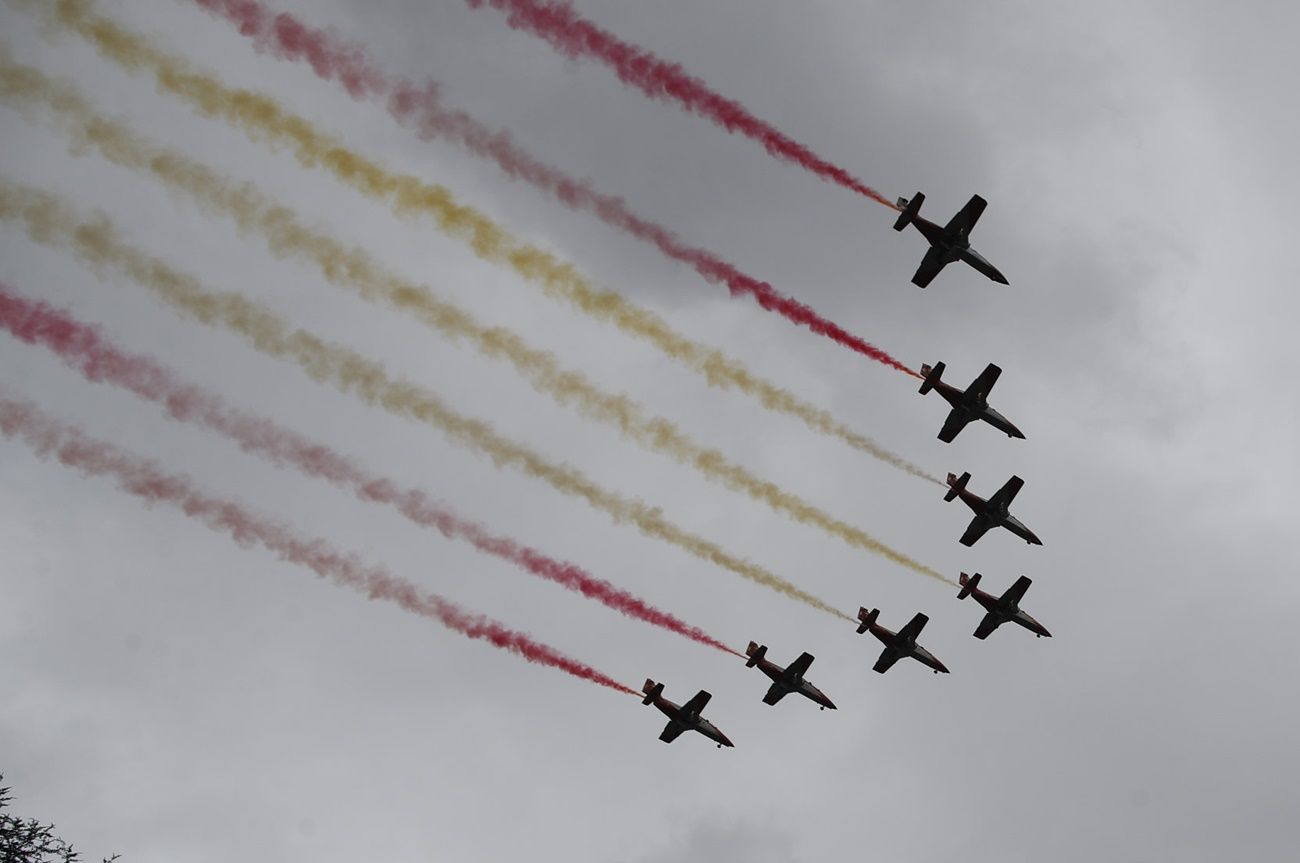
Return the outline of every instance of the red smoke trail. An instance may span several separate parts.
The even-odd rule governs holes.
[[[484,527],[459,517],[431,501],[421,490],[403,490],[391,481],[369,475],[363,468],[335,451],[265,419],[246,414],[225,404],[219,396],[182,382],[150,357],[124,352],[107,341],[98,328],[81,323],[59,309],[21,297],[0,282],[0,325],[26,343],[44,345],[92,381],[112,383],[165,407],[174,418],[206,427],[234,439],[243,449],[351,489],[360,499],[392,505],[418,525],[435,528],[447,536],[466,540],[481,551],[505,559],[538,576],[553,581],[624,614],[738,656],[743,656],[700,630],[597,577],[574,564],[556,560],[533,549],[491,534]]]
[[[241,546],[261,545],[284,560],[307,566],[323,578],[367,593],[373,599],[386,599],[413,613],[433,619],[471,639],[484,639],[531,662],[551,666],[573,675],[634,696],[639,693],[584,664],[484,616],[473,613],[392,574],[384,567],[364,564],[354,556],[334,550],[323,540],[302,538],[282,524],[260,518],[237,503],[205,495],[196,489],[189,477],[164,472],[153,463],[139,459],[44,415],[34,404],[0,399],[0,432],[31,447],[42,459],[52,458],[86,475],[113,477],[120,488],[150,503],[168,503],[214,530],[227,533]]]
[[[688,74],[680,65],[662,60],[649,51],[627,43],[578,15],[568,3],[555,0],[466,0],[473,7],[488,5],[507,13],[509,27],[530,31],[550,43],[553,48],[570,58],[591,57],[610,67],[624,83],[639,88],[650,98],[675,101],[688,111],[710,119],[730,132],[738,132],[759,142],[771,155],[793,162],[822,177],[894,209],[894,203],[844,170],[819,157],[810,150],[756,117],[740,104],[715,93],[703,81]]]
[[[763,307],[863,355],[915,376],[915,372],[882,350],[818,314],[808,306],[775,290],[770,284],[746,274],[709,252],[686,244],[667,228],[637,216],[622,199],[597,192],[587,181],[576,179],[526,153],[506,132],[489,128],[464,112],[443,107],[436,83],[417,84],[389,77],[375,65],[360,46],[346,42],[328,31],[312,28],[287,13],[275,14],[257,0],[195,0],[199,5],[235,24],[240,33],[253,39],[257,48],[283,59],[308,62],[321,79],[339,81],[354,99],[386,100],[391,116],[415,130],[420,139],[447,138],[483,157],[493,159],[510,177],[521,179],[561,200],[568,207],[591,212],[607,224],[653,244],[665,255],[693,267],[705,280],[726,285],[732,295],[750,295]]]

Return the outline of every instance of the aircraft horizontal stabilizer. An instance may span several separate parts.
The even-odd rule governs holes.
[[[919,211],[925,197],[921,192],[917,192],[914,197],[910,200],[903,198],[899,198],[897,204],[903,209],[894,225],[895,231],[903,231],[912,221]]]
[[[948,482],[950,489],[945,493],[944,500],[950,502],[956,499],[960,492],[964,490],[971,476],[968,472],[964,472],[959,478],[950,473],[948,475]]]
[[[858,634],[865,633],[876,620],[879,612],[878,609],[873,609],[869,612],[865,607],[861,607],[858,616],[861,622],[857,630]]]
[[[939,381],[946,367],[943,362],[939,362],[933,368],[927,365],[923,365],[921,371],[924,376],[924,380],[919,390],[920,394],[927,394]]]
[[[966,573],[961,573],[959,579],[961,587],[958,598],[963,599],[967,598],[977,586],[981,578],[981,574],[977,573],[969,577]]]
[[[750,642],[746,652],[749,658],[746,663],[746,667],[754,667],[764,658],[766,651],[766,646]]]
[[[662,693],[664,686],[661,682],[657,684],[651,679],[647,679],[643,687],[643,691],[646,695],[643,699],[643,705],[651,705]]]

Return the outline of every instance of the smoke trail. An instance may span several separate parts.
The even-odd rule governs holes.
[[[150,357],[127,353],[106,340],[99,329],[79,322],[64,311],[21,297],[0,281],[0,325],[21,341],[45,346],[92,381],[106,381],[165,407],[171,417],[202,426],[232,438],[240,447],[281,465],[290,464],[306,473],[344,487],[363,500],[389,504],[419,526],[435,528],[445,536],[467,541],[479,550],[498,557],[625,614],[734,655],[744,656],[698,629],[572,564],[551,558],[538,551],[497,535],[433,502],[421,490],[400,488],[394,481],[368,474],[363,468],[333,450],[272,422],[234,409],[213,393],[184,383]]]
[[[208,325],[223,326],[242,335],[263,353],[296,362],[313,380],[331,384],[372,406],[437,427],[455,443],[486,453],[497,466],[511,466],[567,494],[581,498],[619,523],[635,525],[642,533],[675,545],[691,554],[842,619],[854,619],[754,563],[729,554],[711,542],[682,529],[663,518],[660,510],[605,490],[572,467],[552,463],[523,446],[497,434],[489,424],[455,413],[432,392],[409,382],[391,379],[381,365],[303,330],[291,330],[287,322],[258,305],[234,294],[204,291],[197,280],[120,241],[110,223],[102,216],[82,223],[51,196],[0,181],[0,219],[21,220],[34,241],[71,250],[97,272],[116,270],[143,285],[183,314]]]
[[[857,548],[879,554],[910,568],[925,571],[918,563],[857,528],[729,461],[723,452],[696,445],[669,420],[644,416],[639,406],[625,396],[606,393],[580,373],[563,369],[551,353],[535,349],[508,329],[484,327],[463,310],[438,300],[425,286],[408,282],[388,273],[363,250],[346,248],[338,241],[301,224],[290,210],[269,201],[250,184],[239,185],[184,157],[146,145],[121,126],[100,119],[87,111],[69,111],[81,119],[77,133],[118,163],[142,170],[149,170],[174,189],[187,192],[204,204],[234,218],[243,230],[257,232],[277,255],[301,254],[316,264],[328,280],[355,289],[366,299],[382,298],[402,311],[412,313],[446,337],[468,339],[485,355],[507,360],[535,388],[552,396],[559,404],[575,406],[584,416],[616,426],[622,434],[647,448],[663,454],[802,523],[817,526]],[[27,91],[6,84],[8,67],[0,64],[0,96]],[[49,99],[51,104],[75,105],[76,93],[67,93],[63,99]],[[18,67],[14,78],[40,76],[35,70]]]
[[[152,504],[167,503],[216,531],[226,533],[241,546],[260,545],[286,561],[306,566],[323,578],[365,593],[371,598],[394,602],[405,610],[432,619],[472,639],[482,639],[534,663],[550,666],[606,687],[634,695],[639,693],[589,666],[486,617],[468,611],[393,574],[382,566],[366,565],[355,556],[332,549],[324,540],[303,538],[284,525],[257,516],[235,501],[213,497],[200,492],[187,476],[166,473],[151,462],[140,459],[46,416],[33,404],[0,397],[0,433],[31,448],[41,459],[53,459],[86,475],[115,478],[119,488]]]
[[[489,5],[506,13],[509,27],[531,32],[571,59],[590,57],[611,68],[620,80],[643,91],[649,98],[676,102],[687,111],[709,119],[729,132],[737,132],[758,142],[773,156],[796,164],[823,178],[867,197],[890,208],[895,208],[894,203],[841,168],[818,156],[809,149],[753,115],[744,106],[713,91],[701,80],[686,73],[680,65],[660,59],[651,52],[621,40],[578,15],[567,2],[549,2],[545,0],[466,0],[473,7]]]
[[[241,34],[253,38],[255,46],[281,59],[306,60],[321,79],[336,79],[356,99],[384,100],[391,115],[401,123],[413,127],[420,138],[445,137],[482,157],[494,160],[510,177],[522,179],[558,199],[570,208],[592,212],[605,223],[657,247],[665,256],[687,264],[709,282],[725,284],[732,295],[751,296],[759,305],[863,355],[910,374],[914,372],[877,347],[818,314],[811,307],[781,293],[767,283],[746,274],[705,249],[690,247],[665,227],[635,215],[622,199],[597,192],[588,181],[576,179],[526,153],[506,132],[490,128],[464,112],[443,107],[435,82],[417,85],[385,75],[359,45],[347,43],[328,31],[311,27],[288,13],[274,13],[257,0],[195,0],[199,5],[228,20]],[[858,447],[874,454],[873,447]]]
[[[596,290],[573,266],[536,247],[520,242],[485,216],[457,202],[447,189],[410,176],[394,174],[325,136],[303,118],[288,114],[270,98],[247,91],[228,90],[212,77],[191,72],[183,61],[163,55],[140,37],[103,18],[88,15],[88,0],[57,0],[57,21],[85,37],[108,58],[132,70],[152,69],[159,86],[183,98],[204,115],[219,118],[241,129],[256,140],[289,145],[302,165],[323,167],[367,196],[389,203],[400,216],[421,212],[431,215],[443,232],[467,242],[475,254],[486,261],[507,266],[552,297],[568,301],[584,313],[618,327],[626,333],[653,343],[658,349],[703,375],[711,385],[737,389],[759,400],[768,409],[796,416],[811,428],[883,457],[889,454],[842,425],[829,414],[755,374],[722,353],[680,336],[656,315],[629,302],[613,292]],[[923,471],[902,468],[936,482]]]

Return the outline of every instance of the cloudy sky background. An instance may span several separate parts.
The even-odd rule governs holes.
[[[435,337],[417,323],[340,291],[146,179],[70,149],[55,128],[0,106],[0,174],[108,212],[131,240],[222,290],[236,290],[435,389],[460,410],[793,580],[851,613],[867,604],[893,629],[920,609],[932,617],[923,642],[953,669],[942,678],[908,662],[881,676],[869,671],[880,646],[851,627],[631,531],[538,483],[447,442],[436,431],[370,410],[224,333],[178,319],[134,283],[96,277],[71,258],[0,224],[0,280],[62,306],[201,383],[430,491],[467,515],[633,590],[738,647],[760,639],[783,664],[805,649],[818,656],[810,675],[841,707],[823,714],[801,698],[764,706],[765,678],[732,658],[616,614],[290,471],[276,469],[113,388],[89,385],[46,352],[0,338],[2,386],[86,428],[554,645],[635,687],[651,675],[678,701],[709,688],[709,715],[738,745],[721,753],[696,736],[661,744],[662,717],[629,698],[535,666],[233,543],[190,521],[1,443],[0,765],[23,813],[51,820],[91,855],[121,850],[130,860],[352,859],[805,860],[855,853],[909,860],[1219,859],[1291,848],[1296,775],[1295,526],[1293,202],[1300,185],[1291,148],[1294,10],[1286,4],[993,4],[582,2],[576,5],[600,24],[677,62],[889,196],[926,192],[926,214],[942,221],[976,191],[991,201],[974,239],[1013,283],[1005,288],[954,265],[923,292],[908,283],[924,249],[917,233],[894,234],[891,212],[769,157],[755,144],[623,87],[606,68],[563,59],[539,40],[457,0],[278,3],[370,46],[396,74],[439,81],[447,102],[512,133],[524,147],[784,290],[913,365],[942,359],[962,386],[992,360],[1005,369],[992,400],[1029,435],[1017,442],[975,425],[949,446],[934,440],[946,408],[902,375],[797,329],[447,143],[425,143],[302,67],[270,60],[187,0],[102,3],[102,7],[232,84],[265,90],[368,155],[427,178],[704,342],[719,347],[935,474],[969,469],[976,493],[990,493],[1013,471],[1027,479],[1016,510],[1047,544],[1034,549],[999,531],[969,550],[956,543],[970,513],[925,484],[705,382],[644,345],[556,304],[420,220],[409,221],[170,99],[68,35],[51,39],[30,16],[0,4],[0,33],[14,57],[72,81],[143,134],[248,180],[490,322],[503,324],[769,478],[946,574],[981,571],[990,590],[1030,575],[1026,607],[1056,635],[1048,642],[1007,626],[984,643],[971,638],[981,611],[945,587],[778,515],[555,405],[502,365]]]

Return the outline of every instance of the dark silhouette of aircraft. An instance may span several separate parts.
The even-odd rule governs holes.
[[[982,420],[1013,438],[1025,438],[1024,434],[1012,423],[987,404],[988,395],[1001,374],[1001,369],[996,365],[990,363],[980,375],[963,391],[941,381],[941,376],[945,369],[945,363],[939,362],[934,366],[922,365],[921,370],[924,380],[918,392],[925,394],[934,388],[952,408],[938,435],[939,440],[950,443],[966,425],[975,420]]]
[[[924,289],[946,265],[961,259],[996,283],[1009,284],[1000,271],[970,246],[969,235],[988,203],[976,194],[943,228],[918,215],[925,196],[919,192],[911,199],[899,198],[896,205],[902,210],[894,225],[895,231],[902,231],[910,224],[914,224],[930,245],[911,282]]]
[[[974,633],[975,638],[986,639],[998,626],[1011,620],[1034,633],[1038,637],[1051,637],[1050,633],[1032,617],[1017,606],[1032,581],[1023,575],[999,597],[985,592],[977,587],[981,577],[979,573],[969,576],[965,573],[961,573],[959,579],[960,587],[959,600],[972,595],[987,612]]]
[[[803,677],[814,660],[811,654],[804,652],[788,666],[784,668],[766,659],[766,646],[750,642],[746,651],[748,657],[746,667],[757,667],[773,682],[763,699],[764,704],[774,705],[789,693],[796,692],[818,704],[821,709],[836,709],[835,704],[814,685]]]
[[[1002,526],[1031,544],[1043,545],[1038,537],[1008,511],[1010,504],[1023,485],[1023,479],[1013,475],[988,501],[966,490],[971,474],[963,473],[959,478],[950,472],[947,476],[947,483],[950,487],[943,500],[950,502],[960,496],[963,502],[976,514],[960,539],[961,545],[971,546],[991,528]]]
[[[644,696],[643,705],[653,705],[670,720],[659,737],[663,742],[672,743],[683,731],[694,730],[714,741],[720,749],[724,746],[730,747],[735,746],[722,732],[700,714],[711,698],[711,693],[701,690],[682,706],[662,697],[663,685],[647,678],[643,687]]]
[[[950,673],[945,665],[936,657],[927,650],[916,643],[917,637],[928,621],[928,617],[922,613],[917,613],[899,632],[895,633],[876,623],[879,609],[872,609],[869,613],[865,607],[859,610],[860,625],[856,631],[860,634],[870,631],[885,647],[872,669],[883,674],[900,658],[909,656],[928,666],[936,673]]]

